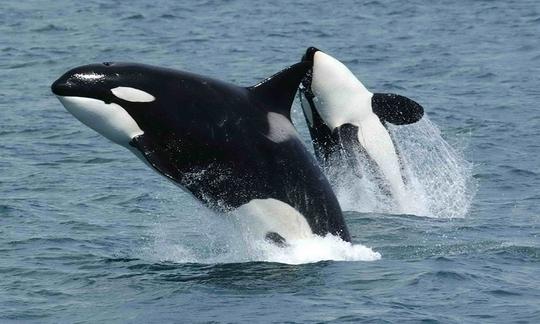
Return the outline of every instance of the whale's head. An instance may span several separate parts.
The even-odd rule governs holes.
[[[371,113],[375,113],[382,121],[398,125],[415,123],[423,117],[423,107],[413,100],[397,94],[379,93],[371,93],[354,74],[340,61],[314,47],[309,47],[302,58],[302,62],[310,62],[312,67],[303,80],[300,89],[304,112],[309,123],[312,127],[317,124],[317,118],[332,131],[341,125],[367,118]]]
[[[160,101],[157,96],[163,89],[157,84],[150,81],[160,77],[165,78],[166,70],[156,70],[144,65],[127,63],[106,63],[81,66],[68,71],[52,84],[51,89],[68,111],[83,123],[115,143],[125,146],[136,136],[144,133],[141,122],[153,120],[152,116],[159,112]]]

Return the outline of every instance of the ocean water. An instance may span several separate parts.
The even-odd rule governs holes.
[[[221,323],[247,322],[494,323],[540,323],[540,3],[536,1],[410,1],[324,2],[280,1],[255,3],[247,0],[183,2],[171,1],[53,1],[5,1],[0,6],[0,322],[136,322]],[[424,105],[428,118],[416,125],[389,129],[404,159],[414,214],[396,214],[370,181],[359,182],[338,171],[333,181],[355,244],[351,245],[329,237],[303,242],[284,249],[244,240],[233,218],[213,214],[145,166],[128,151],[107,141],[69,115],[50,91],[50,83],[72,66],[105,61],[134,61],[191,71],[248,86],[298,61],[307,46],[316,46],[344,62],[372,91],[403,93]],[[297,101],[293,116],[306,143],[309,139]]]

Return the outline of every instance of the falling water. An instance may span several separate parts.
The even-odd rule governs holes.
[[[362,212],[401,213],[432,217],[447,218],[462,217],[467,213],[474,195],[476,186],[472,176],[472,165],[464,159],[462,151],[453,147],[442,138],[440,131],[434,123],[426,116],[420,121],[414,124],[401,126],[388,125],[388,129],[396,147],[400,159],[406,191],[410,198],[404,206],[398,206],[390,195],[385,183],[376,166],[363,151],[355,152],[354,160],[355,168],[350,168],[351,161],[341,161],[334,157],[325,171],[339,199],[343,209]]]

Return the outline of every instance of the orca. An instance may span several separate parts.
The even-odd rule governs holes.
[[[301,83],[299,93],[301,104],[311,137],[317,159],[324,167],[328,167],[332,158],[336,157],[341,160],[351,161],[355,150],[363,150],[371,160],[367,163],[375,164],[390,193],[401,207],[406,200],[405,185],[401,172],[401,168],[394,144],[385,126],[389,123],[397,125],[413,124],[422,118],[424,111],[421,105],[406,97],[397,94],[377,93],[370,92],[353,74],[343,63],[314,47],[309,47],[303,57],[302,62],[310,63],[311,67]]]
[[[312,235],[336,235],[346,241],[352,241],[339,205],[328,181],[316,161],[304,146],[291,121],[290,109],[299,85],[310,65],[304,61],[296,64],[251,87],[243,87],[192,73],[142,64],[105,62],[77,67],[67,72],[51,85],[52,90],[67,110],[83,123],[113,142],[126,147],[153,169],[191,194],[206,206],[216,211],[226,213],[240,211],[243,217],[251,217],[248,223],[261,227],[260,237],[282,245],[287,241]]]

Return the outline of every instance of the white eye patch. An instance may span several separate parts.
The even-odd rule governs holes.
[[[151,102],[155,100],[154,96],[144,91],[135,88],[129,87],[117,87],[110,90],[117,97],[124,100],[132,102]]]

